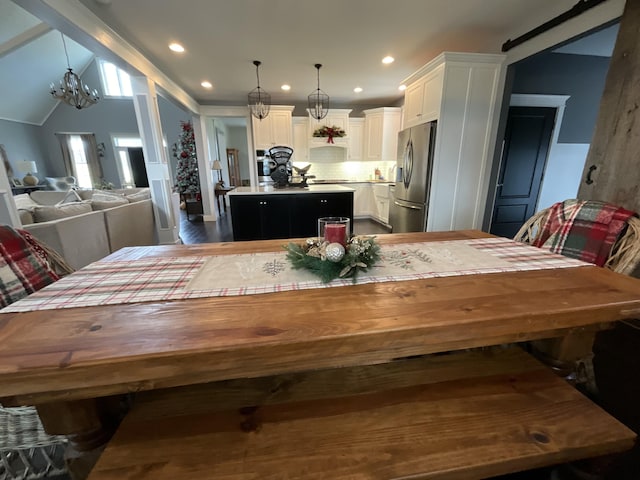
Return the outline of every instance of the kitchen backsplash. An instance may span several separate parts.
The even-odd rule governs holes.
[[[316,179],[323,180],[335,180],[340,179],[354,181],[360,181],[375,180],[375,168],[380,169],[380,174],[384,180],[395,181],[395,168],[396,162],[388,161],[373,162],[371,161],[343,161],[339,162],[331,161],[319,161],[321,162],[294,162],[293,165],[300,168],[312,163],[312,165],[308,173],[310,175],[315,175]]]

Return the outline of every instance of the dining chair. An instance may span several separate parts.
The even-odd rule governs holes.
[[[618,273],[634,276],[640,266],[640,219],[637,215],[627,218],[625,227],[617,237],[613,244],[606,261],[603,266],[612,270]],[[534,245],[542,234],[542,229],[552,211],[567,201],[555,204],[551,207],[541,210],[528,219],[516,234],[513,239],[522,243]],[[602,202],[586,201],[587,204],[602,204]],[[575,202],[575,200],[570,200],[570,202]]]
[[[536,340],[528,343],[530,352],[573,383],[584,386],[589,393],[596,394],[597,388],[593,371],[592,354],[585,357],[584,352],[590,350],[594,340],[595,332],[574,332],[562,338]],[[622,274],[640,277],[640,220],[635,213],[622,209],[624,214],[619,217],[622,223],[619,233],[613,232],[611,245],[605,244],[606,257],[601,266]],[[562,218],[567,209],[585,208],[594,210],[582,220],[582,229],[577,235],[584,234],[584,228],[589,229],[589,219],[594,218],[593,211],[607,208],[609,213],[617,211],[618,207],[602,202],[572,200],[557,203],[537,213],[527,220],[514,237],[516,241],[550,249],[542,240],[542,236],[549,235],[550,216]],[[555,227],[563,229],[562,235],[572,236],[572,224],[555,221]],[[568,252],[573,258],[580,258],[581,252],[576,249]],[[560,247],[557,253],[566,254]],[[601,224],[593,228],[604,228]],[[635,321],[631,320],[624,323],[632,323]]]
[[[31,480],[56,477],[66,474],[67,470],[64,463],[63,456],[67,441],[65,437],[49,435],[44,430],[34,406],[8,407],[0,405],[0,480]],[[38,241],[26,231],[18,230],[3,224],[0,228],[0,306],[6,306],[52,283],[73,270],[59,254],[43,243]]]

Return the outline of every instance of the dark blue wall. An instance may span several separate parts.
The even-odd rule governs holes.
[[[602,57],[566,54],[544,53],[520,62],[515,67],[515,75],[512,93],[571,95],[566,107],[562,124],[559,135],[558,143],[590,143],[595,126],[600,102],[610,61],[609,57]]]

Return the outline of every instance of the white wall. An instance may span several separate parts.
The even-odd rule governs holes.
[[[21,123],[0,119],[0,144],[4,144],[8,161],[12,168],[14,177],[20,179],[24,177],[27,172],[23,172],[16,168],[17,162],[24,160],[36,162],[37,168],[36,176],[41,180],[46,176],[51,176],[47,167],[47,161],[49,156],[42,140],[40,127],[33,125]]]
[[[584,166],[589,148],[589,144],[556,144],[550,153],[547,163],[539,197],[536,211],[539,211],[550,206],[554,203],[567,199],[576,198]]]

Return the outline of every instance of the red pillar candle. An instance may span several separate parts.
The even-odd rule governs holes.
[[[332,243],[339,243],[344,246],[346,245],[346,225],[344,224],[335,223],[333,224],[329,223],[325,225],[324,236],[325,241]]]

